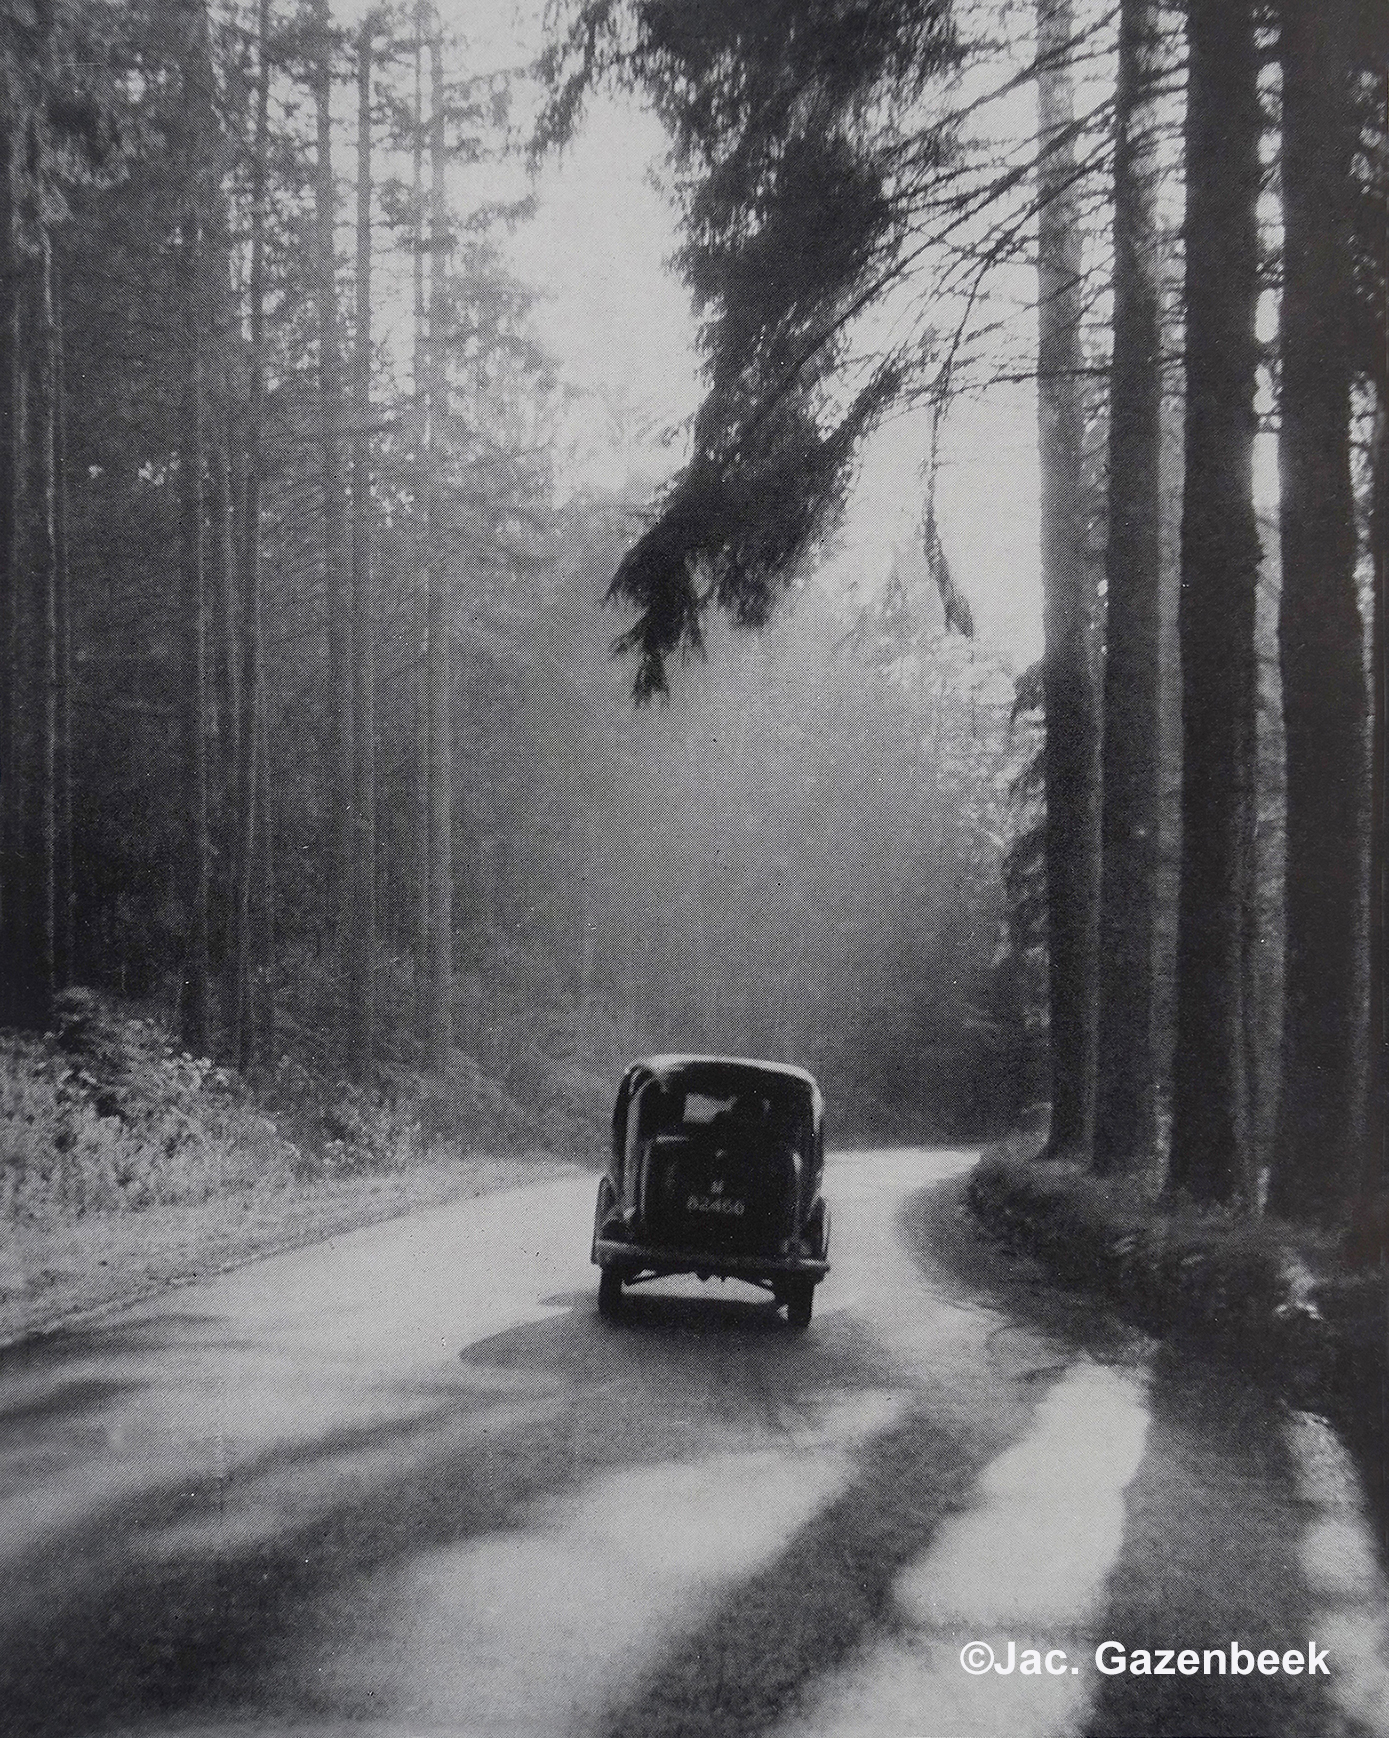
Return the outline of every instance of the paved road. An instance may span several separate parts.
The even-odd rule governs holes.
[[[599,1322],[587,1249],[593,1183],[577,1176],[431,1211],[272,1260],[0,1357],[0,1733],[362,1734],[362,1738],[449,1734],[824,1738],[1137,1733],[1389,1734],[1389,1603],[1352,1473],[1334,1437],[1312,1419],[1284,1417],[1233,1371],[1190,1370],[982,1246],[958,1206],[967,1153],[899,1149],[831,1159],[836,1264],[803,1338],[755,1292],[676,1280],[636,1291],[620,1326]],[[1226,1675],[1176,1669],[1183,1649],[1221,1651]],[[982,1642],[1004,1670],[964,1671],[961,1648]],[[1098,1671],[1095,1647],[1107,1640],[1105,1663],[1171,1665],[1157,1674]],[[1311,1644],[1326,1653],[1327,1673],[1283,1672]],[[1277,1650],[1278,1672],[1258,1671],[1260,1651]]]

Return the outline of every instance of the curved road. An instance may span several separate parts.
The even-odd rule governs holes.
[[[834,1266],[803,1337],[753,1291],[674,1280],[635,1290],[619,1326],[599,1322],[587,1249],[594,1183],[577,1175],[415,1215],[286,1255],[0,1355],[0,1731],[13,1737],[104,1732],[311,1735],[531,1734],[690,1738],[959,1738],[965,1734],[1389,1734],[1389,1601],[1353,1471],[1334,1436],[1313,1418],[1284,1415],[1233,1370],[1191,1369],[983,1245],[959,1205],[970,1153],[896,1149],[832,1157],[825,1186],[835,1209]]]

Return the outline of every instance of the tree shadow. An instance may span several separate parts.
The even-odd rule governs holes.
[[[178,1476],[94,1507],[7,1565],[0,1600],[0,1722],[8,1738],[50,1738],[220,1715],[359,1717],[392,1713],[377,1696],[366,1706],[343,1706],[343,1693],[317,1689],[318,1665],[342,1645],[325,1615],[338,1595],[356,1599],[373,1572],[432,1550],[527,1526],[536,1500],[564,1493],[605,1470],[691,1458],[718,1428],[747,1415],[775,1434],[803,1388],[872,1387],[884,1374],[860,1328],[843,1319],[810,1336],[793,1336],[761,1302],[651,1295],[616,1329],[598,1317],[590,1297],[573,1313],[501,1332],[461,1351],[456,1383],[401,1381],[398,1416],[316,1433],[309,1441],[282,1443],[223,1472]],[[59,1378],[63,1366],[136,1355],[142,1361],[176,1350],[182,1330],[212,1338],[214,1318],[155,1318],[50,1341],[30,1366]],[[69,1415],[98,1417],[123,1385],[84,1373],[67,1390]],[[748,1359],[758,1364],[756,1382],[745,1382]]]
[[[1149,1393],[1150,1420],[1146,1456],[1125,1495],[1124,1546],[1106,1584],[1105,1634],[1133,1649],[1221,1650],[1225,1671],[1206,1673],[1102,1677],[1086,1730],[1091,1738],[1164,1738],[1168,1735],[1277,1732],[1281,1738],[1317,1738],[1353,1730],[1340,1720],[1320,1679],[1258,1673],[1252,1657],[1264,1648],[1305,1650],[1316,1624],[1289,1517],[1301,1519],[1282,1406],[1266,1386],[1226,1364],[1218,1368],[1165,1342],[1155,1355]],[[1230,1653],[1234,1642],[1251,1652],[1249,1673],[1233,1674]],[[1154,1611],[1162,1612],[1163,1634],[1152,1633]]]
[[[1306,1648],[1311,1610],[1288,1517],[1303,1518],[1285,1430],[1286,1408],[1270,1384],[1209,1347],[1153,1338],[1122,1320],[1110,1304],[1063,1286],[1042,1263],[1000,1249],[981,1229],[965,1200],[966,1177],[911,1197],[901,1220],[918,1257],[936,1276],[1102,1362],[1149,1352],[1149,1431],[1143,1460],[1125,1495],[1124,1538],[1105,1590],[1103,1632],[1131,1649],[1224,1649],[1237,1640],[1246,1648]],[[1104,1676],[1085,1730],[1093,1738],[1164,1738],[1168,1735],[1277,1732],[1289,1738],[1313,1738],[1348,1730],[1319,1684],[1288,1676],[1224,1674]],[[1163,1613],[1164,1634],[1151,1634],[1154,1611]]]

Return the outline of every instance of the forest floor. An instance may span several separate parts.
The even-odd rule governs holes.
[[[369,1091],[354,1087],[284,1055],[272,1076],[251,1083],[179,1050],[156,1020],[89,992],[68,992],[52,1035],[0,1032],[0,1348],[71,1321],[250,1261],[426,1207],[596,1165],[604,1147],[598,1109],[608,1084],[570,1074],[556,1081],[554,1102],[523,1105],[461,1053],[443,1082],[397,1066],[382,1069]]]

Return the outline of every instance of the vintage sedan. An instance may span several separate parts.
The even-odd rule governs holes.
[[[624,1286],[646,1279],[682,1273],[740,1279],[771,1291],[798,1329],[810,1323],[815,1287],[829,1270],[830,1214],[823,1196],[823,1099],[813,1075],[793,1065],[736,1058],[664,1054],[635,1062],[623,1074],[613,1114],[610,1162],[598,1190],[591,1259],[600,1267],[599,1310],[610,1319],[620,1313]]]

